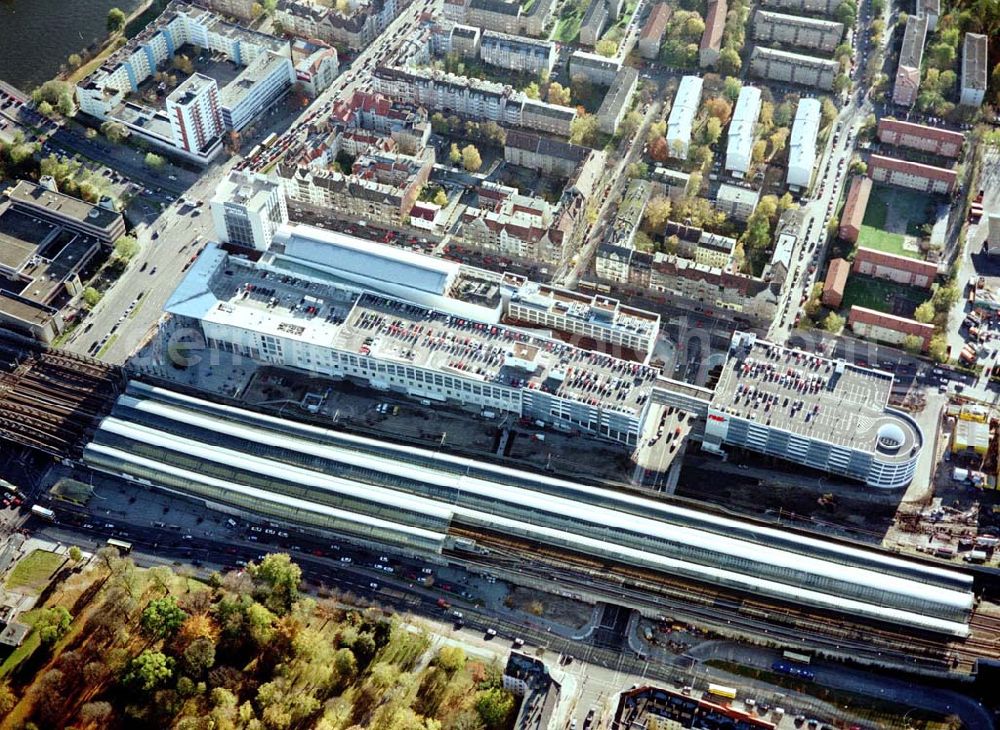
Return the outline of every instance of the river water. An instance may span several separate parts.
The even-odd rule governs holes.
[[[70,55],[105,39],[107,12],[114,6],[128,13],[139,5],[139,0],[0,0],[0,78],[27,92],[54,76]]]

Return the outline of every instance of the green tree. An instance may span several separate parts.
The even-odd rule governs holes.
[[[69,65],[72,69],[75,69],[82,65],[82,58],[78,53],[73,53],[68,57],[68,61]]]
[[[528,98],[536,100],[540,99],[540,91],[539,84],[533,80],[524,90],[523,92]]]
[[[947,353],[948,346],[945,337],[939,334],[933,336],[930,341],[928,347],[928,352],[930,356],[935,362],[942,363],[946,362],[948,358]]]
[[[823,320],[823,328],[827,331],[833,333],[839,333],[843,328],[846,320],[841,316],[834,312],[832,312]]]
[[[931,300],[927,300],[916,307],[914,314],[914,319],[921,323],[928,323],[932,322],[936,314],[933,301]]]
[[[912,354],[919,354],[923,347],[923,339],[913,334],[905,336],[903,343],[903,349]]]
[[[166,162],[165,158],[157,154],[149,152],[145,155],[144,160],[145,164],[152,169],[159,170],[165,166]]]
[[[184,623],[189,615],[177,605],[176,597],[171,596],[151,600],[142,613],[141,620],[142,629],[149,635],[158,638],[165,638],[174,634]]]
[[[469,172],[476,172],[482,167],[482,158],[477,148],[471,144],[463,148],[461,153],[462,159],[462,164],[465,170]]]
[[[76,546],[71,546],[68,551],[68,555],[70,559],[75,563],[79,563],[83,556],[82,552],[80,548]]]
[[[714,145],[720,139],[722,131],[722,122],[716,117],[712,116],[707,118],[703,131],[702,138],[702,143],[706,145]]]
[[[148,692],[166,683],[173,676],[174,660],[161,652],[147,649],[130,661],[122,680],[128,686]]]
[[[92,286],[88,286],[84,290],[82,294],[83,301],[88,309],[93,309],[100,301],[103,296],[101,292]]]
[[[837,109],[832,100],[828,97],[823,97],[821,104],[821,119],[824,126],[829,125],[837,116]]]
[[[48,101],[43,101],[38,104],[38,112],[42,115],[48,117],[52,116],[54,111],[52,106]]]
[[[932,301],[936,311],[947,312],[957,301],[959,297],[959,292],[958,288],[954,282],[950,282],[944,285],[934,285],[932,288]]]
[[[845,73],[838,73],[834,79],[833,84],[833,90],[838,93],[843,93],[851,88],[851,84],[850,77]]]
[[[123,142],[128,136],[128,130],[120,123],[112,121],[106,121],[101,126],[101,131],[109,141],[117,144]]]
[[[648,232],[661,234],[670,218],[672,207],[671,200],[665,196],[659,195],[650,199],[644,213],[643,226]]]
[[[643,162],[632,162],[626,168],[626,174],[629,179],[644,179],[648,178],[649,172],[649,167],[647,163]]]
[[[133,236],[125,235],[116,240],[114,246],[114,255],[117,259],[127,262],[134,258],[139,251],[139,244],[137,239]]]
[[[738,99],[742,86],[741,80],[734,76],[727,76],[723,82],[723,94],[731,103],[735,103]]]
[[[737,50],[731,47],[725,47],[720,53],[717,65],[718,72],[731,78],[737,76],[740,72],[742,64],[742,60]]]
[[[462,154],[460,149],[456,143],[452,143],[450,148],[449,155],[449,160],[453,165],[461,162],[462,158]]]
[[[36,619],[34,626],[42,643],[50,646],[56,642],[68,632],[72,619],[71,615],[65,607],[58,606],[41,610]]]
[[[109,10],[106,23],[107,31],[111,34],[115,34],[119,33],[124,29],[126,21],[126,15],[121,9],[114,7]]]
[[[626,114],[619,126],[618,131],[624,138],[630,138],[635,134],[641,125],[643,120],[642,116],[638,111],[632,110]]]
[[[2,681],[0,684],[0,717],[6,716],[16,705],[18,701],[17,695],[14,692],[7,681]]]
[[[216,645],[210,638],[202,637],[191,642],[185,649],[182,655],[185,670],[194,677],[200,677],[214,666],[216,655]]]
[[[301,568],[291,560],[289,555],[284,553],[268,554],[259,564],[251,564],[248,568],[248,573],[261,585],[265,606],[276,614],[281,615],[287,613],[298,598],[298,589],[302,579]]]
[[[569,141],[574,144],[588,145],[592,145],[596,140],[598,132],[597,119],[596,115],[591,115],[586,114],[578,115],[571,123]]]
[[[515,703],[514,698],[510,693],[502,689],[494,687],[478,693],[476,697],[476,709],[486,726],[492,730],[496,730],[506,726],[508,719],[513,712]]]
[[[665,137],[667,126],[666,120],[659,120],[651,123],[647,131],[647,142],[651,144],[656,141]]]
[[[268,14],[272,14],[275,12],[277,4],[277,0],[263,0],[263,6],[265,10]]]
[[[884,13],[886,5],[886,0],[872,0],[872,13],[876,16],[880,16]]]
[[[850,0],[845,0],[837,6],[834,15],[837,21],[842,23],[849,28],[853,28],[855,24],[857,15],[857,8],[854,2]]]
[[[605,38],[598,41],[595,46],[595,52],[600,55],[605,57],[612,58],[618,53],[618,45],[615,41]]]
[[[433,199],[434,204],[439,206],[444,207],[448,205],[448,199],[447,195],[443,189],[439,188],[438,189]]]
[[[562,86],[559,82],[553,82],[549,84],[547,92],[547,99],[549,103],[564,106],[570,106],[571,102],[572,94],[571,88]]]

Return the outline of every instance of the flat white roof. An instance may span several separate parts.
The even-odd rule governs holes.
[[[821,103],[816,99],[806,98],[799,101],[789,141],[789,161],[788,165],[790,172],[794,167],[811,171],[815,164],[816,152],[816,144],[821,116]]]
[[[754,141],[754,132],[761,108],[761,93],[758,88],[750,86],[744,86],[741,90],[734,110],[728,134],[727,149],[727,165],[729,156],[740,155],[749,157],[749,153]]]
[[[378,282],[396,286],[401,285],[427,293],[444,296],[451,281],[459,274],[459,264],[395,247],[383,246],[339,232],[300,225],[282,225],[275,234],[275,242],[284,245],[285,253],[291,257],[322,265],[369,282]]]
[[[690,140],[693,121],[700,105],[700,99],[703,83],[702,78],[697,76],[684,76],[679,84],[668,119],[668,126],[667,137],[668,143],[673,140],[678,139],[686,143]]]

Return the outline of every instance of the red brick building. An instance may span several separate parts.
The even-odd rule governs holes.
[[[883,117],[878,123],[877,132],[878,138],[881,142],[901,147],[906,147],[950,158],[957,158],[961,152],[965,138],[962,133]]]
[[[861,176],[857,176],[853,178],[841,219],[839,234],[842,239],[855,243],[857,243],[872,187],[872,179]]]
[[[845,288],[851,269],[851,264],[843,258],[835,258],[830,263],[824,284],[821,300],[823,305],[835,309],[839,308],[842,302]]]
[[[873,154],[869,157],[868,174],[874,181],[927,193],[950,194],[954,187],[957,176],[954,170]]]
[[[856,253],[852,269],[856,273],[877,278],[890,280],[896,283],[929,289],[938,273],[938,265],[926,261],[867,248],[861,246]]]
[[[909,335],[914,335],[922,340],[922,350],[926,351],[934,334],[934,326],[930,324],[923,324],[915,320],[884,313],[854,305],[851,309],[847,322],[856,335],[901,346]]]

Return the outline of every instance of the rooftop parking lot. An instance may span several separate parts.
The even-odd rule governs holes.
[[[908,456],[911,448],[918,445],[919,437],[907,420],[885,412],[892,384],[892,376],[886,373],[830,360],[811,354],[756,341],[751,348],[739,348],[728,360],[720,377],[713,401],[714,407],[731,414],[807,437],[830,442],[845,447],[873,451],[885,425],[892,424],[899,427],[897,435],[901,437],[897,450],[901,458]]]
[[[417,366],[492,383],[539,390],[607,409],[638,413],[647,399],[657,371],[645,366],[578,349],[552,340],[538,338],[503,326],[480,323],[367,294],[359,300],[341,331],[337,346],[360,354],[409,363]]]

